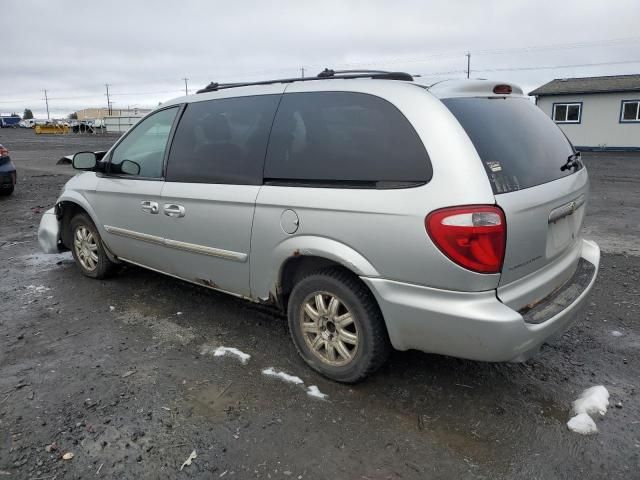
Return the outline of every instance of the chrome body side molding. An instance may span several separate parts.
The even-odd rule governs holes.
[[[222,258],[229,260],[241,262],[245,262],[249,256],[245,253],[237,252],[221,249],[169,239],[112,226],[104,225],[105,230],[109,233],[150,243],[162,245],[179,250],[205,255]]]

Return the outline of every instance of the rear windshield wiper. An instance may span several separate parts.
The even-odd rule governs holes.
[[[564,171],[572,168],[577,171],[580,168],[581,164],[581,152],[578,151],[568,156],[566,163],[559,170]]]

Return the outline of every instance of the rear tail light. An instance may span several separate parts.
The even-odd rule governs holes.
[[[15,185],[16,185],[17,181],[17,176],[16,172],[11,172],[12,184]]]
[[[0,147],[0,157],[7,156],[9,156],[9,150],[4,147]]]
[[[446,256],[459,265],[470,270],[481,273],[499,273],[502,267],[506,243],[506,224],[503,211],[497,206],[469,206],[445,208],[430,213],[425,220],[426,229],[430,237],[435,244]]]

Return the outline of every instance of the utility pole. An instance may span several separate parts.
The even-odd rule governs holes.
[[[464,55],[467,57],[467,79],[471,78],[470,77],[470,60],[471,56],[470,52],[468,52]]]
[[[50,120],[50,116],[48,102],[47,90],[45,88],[44,92],[46,105],[47,115],[47,119]]]
[[[109,93],[109,84],[105,84],[106,90],[107,103],[107,107],[108,115],[111,115],[112,113],[111,109],[111,105]]]
[[[186,77],[183,78],[183,79],[185,83],[185,95],[189,96],[188,95],[188,80],[190,80]]]
[[[301,78],[305,78],[305,68],[303,67],[300,68],[301,74]]]

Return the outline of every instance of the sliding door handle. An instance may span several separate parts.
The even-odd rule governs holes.
[[[152,214],[158,214],[159,210],[159,206],[157,202],[147,201],[142,201],[141,204],[141,210],[144,212]]]
[[[184,206],[175,204],[164,204],[164,214],[171,217],[184,217],[186,212]]]

